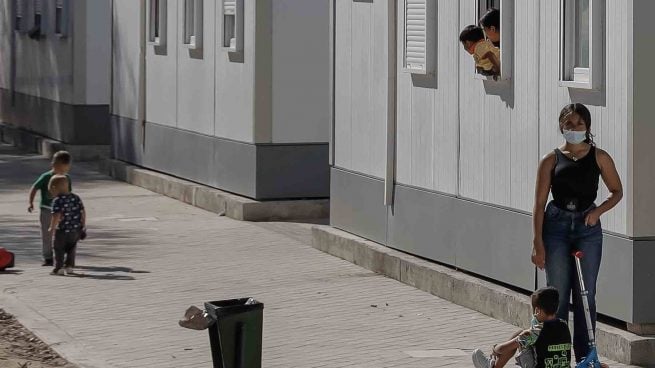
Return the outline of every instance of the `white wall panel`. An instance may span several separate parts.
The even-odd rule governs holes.
[[[254,2],[245,0],[244,9],[244,49],[242,58],[236,57],[220,45],[216,49],[216,73],[215,126],[214,135],[245,142],[254,142],[254,135],[255,123],[253,110],[255,103],[255,45],[256,23]],[[223,23],[220,6],[216,9],[217,29],[217,37],[222,37]]]
[[[329,77],[330,57],[328,45],[329,39],[329,2],[324,0],[273,0],[272,4],[273,28],[273,53],[272,57],[273,77],[273,116],[272,139],[274,143],[303,142],[328,142],[330,123],[329,84],[331,83]]]
[[[12,0],[0,0],[0,50],[5,50],[4,52],[0,52],[0,88],[5,89],[9,89],[11,85],[10,79],[11,49],[11,30],[12,26],[11,5]]]
[[[112,114],[133,119],[139,119],[139,94],[140,72],[139,67],[141,20],[141,6],[139,1],[129,0],[113,0],[113,82]]]
[[[381,1],[348,1],[337,2],[336,68],[337,72],[336,89],[336,122],[335,133],[336,165],[348,169],[379,177],[384,175],[386,143],[386,128],[388,61],[388,22],[388,3]]]
[[[184,1],[178,1],[178,51],[178,97],[177,101],[178,109],[178,128],[208,135],[214,135],[214,109],[215,97],[214,93],[215,49],[215,28],[216,22],[215,1],[203,0],[203,22],[202,49],[192,50],[182,44],[183,33]]]
[[[146,119],[150,122],[173,127],[177,126],[177,81],[178,45],[180,41],[178,37],[178,9],[176,0],[167,0],[166,39],[165,45],[158,47],[151,45],[146,46]]]

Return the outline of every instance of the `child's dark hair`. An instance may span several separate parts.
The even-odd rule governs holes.
[[[493,8],[491,8],[481,17],[479,22],[481,26],[487,28],[494,27],[498,33],[500,30],[500,10]]]
[[[531,297],[531,303],[533,308],[538,308],[548,315],[552,315],[557,313],[558,308],[559,304],[559,294],[556,288],[552,287],[546,287],[538,290],[533,293]]]
[[[53,155],[52,162],[53,165],[59,164],[64,165],[68,165],[72,162],[72,157],[70,153],[66,151],[58,151]]]
[[[560,129],[561,132],[563,130],[562,126],[565,124],[570,115],[577,114],[585,124],[587,132],[586,134],[586,138],[584,142],[595,146],[594,136],[591,132],[591,114],[588,108],[583,104],[579,103],[567,104],[561,111],[559,117]]]
[[[459,40],[463,43],[467,41],[476,42],[484,39],[485,38],[483,30],[481,27],[473,25],[469,25],[462,30],[459,36]]]

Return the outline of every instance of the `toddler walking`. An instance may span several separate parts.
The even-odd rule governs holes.
[[[83,203],[79,196],[71,192],[68,178],[63,175],[55,175],[50,179],[49,186],[50,192],[54,198],[52,202],[52,218],[49,230],[50,234],[54,233],[54,240],[53,244],[54,254],[54,268],[51,274],[56,275],[73,274],[73,268],[75,264],[75,256],[77,243],[85,230],[86,216]]]

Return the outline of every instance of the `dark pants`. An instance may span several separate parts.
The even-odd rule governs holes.
[[[54,239],[54,263],[55,271],[57,271],[64,267],[75,267],[75,256],[76,246],[80,235],[78,231],[65,232],[61,230],[57,230]]]
[[[596,206],[582,212],[570,212],[558,208],[551,202],[546,209],[543,232],[543,236],[546,253],[546,273],[548,285],[556,288],[559,292],[559,305],[557,317],[568,322],[569,306],[569,301],[572,295],[574,320],[574,331],[573,342],[576,360],[579,361],[589,353],[589,340],[577,272],[574,259],[572,255],[573,251],[582,251],[584,255],[581,261],[584,283],[588,291],[589,307],[593,326],[595,330],[596,316],[596,283],[601,261],[603,236],[600,221],[594,226],[586,226],[584,222],[586,214]]]

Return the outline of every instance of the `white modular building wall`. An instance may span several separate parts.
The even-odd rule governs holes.
[[[185,45],[185,0],[159,0],[166,8],[165,40],[158,45],[148,38],[151,0],[136,1],[116,0],[114,8],[115,35],[128,38],[125,42],[114,42],[114,94],[119,100],[123,90],[136,100],[126,114],[114,107],[114,154],[121,159],[251,197],[262,198],[328,197],[328,146],[330,119],[329,3],[322,0],[244,0],[237,16],[243,18],[243,39],[239,41],[240,50],[232,50],[224,45],[223,1],[194,1],[202,6],[202,43],[195,48]],[[142,80],[146,85],[141,94],[135,92]],[[145,54],[145,60],[140,58],[141,49]],[[282,169],[272,168],[277,163]]]
[[[14,126],[69,143],[93,144],[109,142],[108,125],[108,106],[110,102],[110,45],[111,30],[110,2],[88,2],[64,1],[62,11],[64,15],[61,25],[62,33],[58,34],[55,25],[55,1],[41,1],[41,36],[37,39],[29,37],[29,31],[35,27],[36,1],[25,1],[1,0],[0,5],[0,41],[2,45],[0,88],[2,99],[0,114],[3,121]],[[23,26],[16,30],[14,18],[17,13],[14,5],[22,4]]]
[[[637,46],[637,29],[648,28],[649,21],[637,15],[646,14],[654,6],[643,0],[614,0],[596,1],[604,6],[599,47],[604,48],[601,82],[596,90],[564,87],[559,80],[559,1],[500,1],[512,9],[503,13],[511,21],[501,26],[501,32],[511,32],[512,45],[504,55],[512,60],[512,67],[499,81],[485,80],[474,74],[474,62],[458,41],[459,32],[467,25],[476,23],[476,0],[428,0],[437,18],[426,44],[431,45],[433,73],[409,73],[403,69],[403,29],[405,0],[393,1],[396,13],[389,17],[386,1],[333,1],[334,5],[334,126],[331,213],[332,225],[391,247],[466,270],[527,291],[544,282],[542,272],[535,281],[535,270],[529,260],[533,238],[531,220],[536,172],[540,158],[564,142],[558,130],[558,115],[563,106],[572,102],[584,103],[592,112],[592,129],[599,147],[611,153],[624,184],[625,199],[602,219],[605,236],[598,297],[600,313],[633,323],[655,323],[655,315],[650,307],[655,297],[638,291],[654,281],[647,268],[638,266],[655,255],[652,239],[653,197],[646,188],[652,187],[653,161],[646,157],[652,149],[646,142],[654,137],[645,103],[635,104],[648,98],[649,69],[644,60],[649,60],[648,36]],[[396,89],[386,88],[390,70],[395,70]],[[389,32],[396,35],[397,49],[387,50]],[[599,204],[609,194],[602,182],[598,200]],[[391,169],[385,164],[393,157]]]

